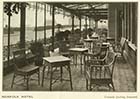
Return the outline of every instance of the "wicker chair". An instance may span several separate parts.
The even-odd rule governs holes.
[[[92,90],[92,86],[95,85],[100,85],[98,86],[104,85],[108,85],[110,90],[111,86],[113,90],[115,90],[113,82],[113,77],[114,65],[116,58],[116,54],[113,52],[111,52],[109,51],[106,58],[104,59],[106,60],[94,59],[90,59],[86,61],[86,86],[87,90]],[[103,63],[102,65],[103,61],[105,61],[104,65]]]
[[[16,79],[17,76],[19,76],[23,77],[24,83],[25,83],[26,80],[26,87],[28,91],[29,89],[29,81],[30,77],[34,74],[37,74],[38,76],[38,84],[40,84],[40,73],[39,75],[40,71],[39,73],[39,68],[40,67],[29,64],[26,58],[26,52],[25,54],[26,49],[20,49],[13,52],[13,59],[15,68],[13,77],[12,81],[11,88],[13,88],[13,85],[18,83],[18,82],[22,80]]]
[[[120,42],[118,42],[115,44],[115,48],[114,51],[119,54],[120,52],[120,56],[123,56],[123,54],[125,42],[126,41],[125,38],[121,38]]]

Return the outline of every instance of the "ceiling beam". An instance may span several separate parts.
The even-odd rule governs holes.
[[[78,4],[75,4],[71,5],[63,5],[70,9],[73,8],[77,7],[78,6],[80,5]]]
[[[79,17],[81,16],[75,12],[75,10],[67,8],[68,7],[63,6],[60,4],[52,4],[59,8],[64,9],[66,11],[70,12],[70,13],[75,15]]]
[[[77,11],[92,11],[90,10],[97,11],[108,11],[108,9],[95,9],[89,8],[91,9],[77,9]]]
[[[100,14],[88,13],[83,14],[85,15],[89,15],[93,16],[104,15],[109,15],[107,14]]]
[[[79,9],[80,9],[87,6],[86,4],[79,4],[81,5],[76,8]]]
[[[91,4],[89,4],[91,7],[93,9],[100,6],[105,5],[103,4],[97,4],[94,6]]]
[[[92,9],[94,8],[86,9],[78,9],[74,8],[76,9],[71,9],[68,7],[66,7],[72,3],[70,3],[66,4],[62,3],[46,3],[52,5],[53,5],[66,11],[79,17],[84,16],[90,16],[88,17],[93,16],[95,16],[94,12],[95,14],[96,12],[96,14],[101,16],[102,15],[106,15],[107,17],[108,9]],[[82,5],[86,5],[87,7],[87,3],[82,3]],[[77,3],[75,4],[80,4],[81,3]],[[105,14],[100,14],[103,13]],[[91,2],[90,4],[92,4]],[[74,4],[76,3],[73,3]]]
[[[75,10],[75,13],[108,13],[108,10],[77,10],[79,9]]]
[[[89,11],[78,11],[75,13],[83,15],[87,14],[91,14],[102,15],[107,15],[109,13],[107,12],[101,12]]]

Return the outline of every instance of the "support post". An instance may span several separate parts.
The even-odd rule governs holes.
[[[72,33],[74,33],[74,15],[72,15]]]
[[[20,20],[20,48],[25,48],[25,26],[26,22],[25,24],[26,20],[26,7],[24,3],[21,3],[21,11],[20,15],[21,13]]]
[[[81,17],[79,17],[79,26],[81,32]]]
[[[52,11],[52,51],[54,51],[54,38],[55,26],[55,6],[53,4]]]
[[[91,18],[89,18],[89,28],[91,28]]]
[[[35,42],[37,42],[37,3],[36,1],[36,5],[35,18]]]
[[[86,35],[87,33],[87,16],[85,19],[85,25]]]
[[[97,32],[98,26],[98,20],[95,19],[95,32]]]
[[[8,64],[7,64],[9,67],[10,63],[10,31],[11,19],[11,14],[10,16],[11,12],[8,13],[8,47],[7,45],[8,50],[8,54],[7,58],[8,60]],[[10,11],[11,4],[9,4],[8,7],[9,11]]]
[[[46,4],[44,4],[44,44],[46,44]]]

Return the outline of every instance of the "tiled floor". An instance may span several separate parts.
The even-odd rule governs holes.
[[[134,82],[135,80],[135,76],[132,70],[130,65],[126,62],[122,61],[122,60],[117,58],[117,60],[115,66],[114,77],[113,79],[115,87],[115,91],[118,92],[135,92]],[[73,65],[71,65],[72,74],[73,90],[74,91],[87,91],[86,88],[86,83],[84,75],[80,73],[80,69],[78,65],[78,67],[76,67]],[[12,79],[13,73],[12,73],[5,76],[4,75],[3,82],[3,90],[6,91],[24,91],[26,90],[25,87],[21,86],[14,85],[14,87],[12,89],[10,88]],[[37,81],[30,81],[30,87],[29,91],[49,91],[49,78],[48,78],[44,80],[46,81],[45,82],[43,88],[40,84],[39,86]],[[71,91],[70,87],[70,83],[68,82],[63,81],[62,83],[59,81],[53,85],[53,91]],[[97,88],[95,86],[94,91],[108,91],[108,88],[105,86],[104,86]],[[64,76],[68,76],[66,71],[64,71]],[[33,76],[34,79],[37,76]]]

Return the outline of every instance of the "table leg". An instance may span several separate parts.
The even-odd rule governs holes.
[[[72,82],[71,71],[70,64],[68,65],[68,69],[70,80],[71,91],[72,89],[73,91]]]
[[[76,61],[76,57],[77,56],[73,55],[73,63],[76,67],[76,64],[75,59]]]
[[[29,77],[28,75],[26,79],[28,80],[26,82],[27,86],[27,90],[29,90]]]
[[[64,67],[60,66],[60,73],[61,79],[60,79],[62,83],[62,80],[63,68]]]
[[[77,65],[77,54],[75,54],[75,68]]]
[[[86,74],[86,56],[84,55],[83,63],[84,61],[83,65],[84,63],[84,74]]]
[[[42,76],[42,84],[41,84],[43,88],[44,81],[44,78],[46,66],[43,67]]]
[[[38,83],[40,86],[40,68],[38,71]]]
[[[75,57],[73,53],[71,53],[72,63],[74,65],[75,65],[74,58]]]
[[[91,42],[91,53],[93,50],[93,42]]]
[[[89,44],[90,50],[91,52],[91,41]]]
[[[52,91],[52,79],[53,73],[52,69],[53,67],[51,65],[50,70],[50,91]]]
[[[80,56],[80,60],[81,70],[81,75],[82,73],[82,53]]]
[[[75,53],[73,57],[73,62],[76,68],[77,64],[77,54]]]

